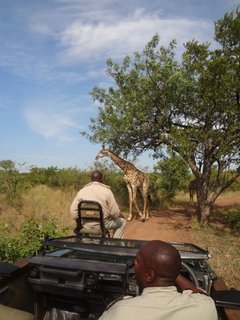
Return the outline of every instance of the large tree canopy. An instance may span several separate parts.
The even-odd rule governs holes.
[[[197,180],[197,196],[198,204],[197,211],[200,222],[204,224],[208,223],[212,205],[221,192],[233,183],[240,174],[240,170],[236,169],[235,174],[227,181],[223,182],[220,178],[222,174],[230,165],[239,169],[240,159],[240,23],[240,13],[237,9],[235,12],[229,13],[215,23],[215,39],[218,43],[218,49],[211,49],[209,43],[203,43],[193,40],[185,44],[185,49],[180,62],[176,58],[176,44],[173,40],[168,47],[161,47],[158,35],[154,36],[141,53],[137,51],[131,59],[128,55],[121,64],[113,62],[110,58],[107,62],[107,72],[113,79],[116,85],[107,89],[95,87],[91,92],[93,99],[99,103],[99,114],[96,119],[91,119],[89,139],[94,142],[103,143],[115,151],[126,155],[130,152],[134,155],[138,155],[147,150],[154,150],[154,157],[160,157],[164,147],[178,153],[189,165]],[[210,189],[209,182],[213,168],[217,169],[216,178]]]

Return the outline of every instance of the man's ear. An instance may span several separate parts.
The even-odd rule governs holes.
[[[149,270],[147,273],[146,278],[146,282],[149,283],[153,282],[155,278],[155,274],[153,270]]]

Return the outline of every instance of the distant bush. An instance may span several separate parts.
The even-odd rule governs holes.
[[[227,207],[221,208],[214,208],[213,211],[213,215],[211,215],[217,219],[220,219],[221,221],[226,223],[232,230],[236,230],[236,229],[240,228],[240,206],[233,206],[235,207],[231,207],[225,208]]]
[[[168,202],[175,198],[176,194],[181,190],[184,190],[188,184],[190,177],[189,169],[185,161],[180,157],[173,154],[163,159],[157,163],[154,167],[154,172],[150,176],[150,185],[151,195],[158,201],[163,205]]]
[[[47,185],[48,187],[55,188],[66,189],[72,187],[75,189],[79,189],[85,184],[89,181],[89,174],[87,171],[83,171],[76,168],[61,169],[51,166],[53,167],[44,168],[32,167],[30,171],[27,175],[29,180],[33,186],[40,185]]]
[[[26,177],[26,173],[20,173],[18,169],[16,167],[15,163],[10,160],[2,160],[4,161],[0,161],[0,194],[5,195],[5,201],[7,205],[16,207],[17,208],[21,208],[22,204],[22,200],[21,196],[30,186],[29,182]]]
[[[233,208],[229,208],[225,214],[224,212],[224,216],[227,222],[231,229],[236,230],[234,229],[240,228],[240,207],[235,207]]]

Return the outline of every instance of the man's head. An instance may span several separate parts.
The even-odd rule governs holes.
[[[93,181],[102,182],[103,180],[103,176],[101,172],[97,170],[96,170],[92,172],[91,175],[91,181]]]
[[[146,287],[171,286],[175,284],[175,281],[180,272],[181,264],[181,258],[179,253],[176,248],[169,244],[159,240],[154,240],[148,242],[140,248],[137,254],[134,265],[135,267],[135,273],[138,284],[142,289]]]

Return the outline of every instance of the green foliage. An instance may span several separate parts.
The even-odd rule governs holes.
[[[237,206],[238,205],[231,207],[218,208],[214,208],[213,213],[213,217],[227,224],[233,231],[238,230],[240,229],[240,207],[239,205]]]
[[[227,223],[233,230],[238,229],[240,228],[240,207],[234,207],[236,208],[227,209],[225,213],[224,214],[225,220],[226,218]]]
[[[240,40],[239,26],[240,16],[240,10],[235,12],[227,14],[215,23],[215,38],[220,43],[217,49],[211,50],[209,43],[199,43],[195,40],[190,41],[185,44],[185,51],[180,62],[175,57],[176,42],[172,41],[168,47],[159,46],[159,38],[157,34],[151,39],[142,52],[135,52],[133,57],[127,56],[121,64],[108,59],[107,64],[107,71],[115,83],[114,87],[106,89],[94,87],[91,93],[93,99],[99,103],[99,114],[95,119],[91,119],[90,134],[84,133],[91,141],[104,144],[117,153],[138,155],[147,150],[153,150],[156,158],[160,157],[166,148],[178,154],[187,162],[193,174],[198,180],[197,186],[198,190],[198,211],[201,223],[206,223],[209,218],[207,214],[217,198],[223,191],[234,183],[240,174],[240,169],[236,170],[233,176],[225,181],[219,179],[223,172],[232,164],[240,168],[239,148],[240,142],[239,128],[240,118],[239,108],[240,86],[240,66],[239,62],[240,56],[239,44]],[[217,173],[214,180],[210,185],[211,173],[215,167]]]
[[[44,168],[32,167],[28,174],[28,178],[32,185],[33,186],[37,185],[42,184],[49,186],[49,187],[65,189],[71,187],[75,189],[79,189],[85,184],[86,184],[89,179],[89,173],[85,171],[82,171],[76,168],[69,168],[65,169],[65,168],[61,169],[51,166],[53,167]]]
[[[40,185],[45,185],[52,188],[71,191],[75,192],[82,188],[85,185],[90,182],[90,172],[97,167],[104,175],[104,182],[109,185],[110,185],[114,193],[117,197],[120,203],[126,204],[128,201],[128,195],[126,185],[122,177],[123,176],[122,172],[118,170],[116,166],[108,162],[97,163],[94,167],[89,169],[89,171],[83,170],[83,171],[76,168],[68,168],[60,169],[56,167],[41,168],[35,167],[31,167],[29,171],[22,173],[17,170],[14,163],[11,161],[5,160],[0,162],[0,186],[0,192],[5,195],[5,199],[8,205],[10,206],[14,205],[20,211],[22,207],[22,193],[31,187],[34,187]],[[5,170],[1,170],[1,162],[4,169]],[[14,192],[10,192],[13,188]]]
[[[22,200],[21,197],[24,191],[25,191],[31,187],[39,185],[44,185],[48,186],[52,188],[60,188],[61,190],[68,189],[72,189],[77,190],[81,188],[89,182],[89,172],[80,170],[75,168],[60,169],[56,167],[41,168],[35,167],[30,168],[29,172],[21,172],[17,169],[15,164],[10,160],[2,160],[0,163],[0,193],[4,194],[6,202],[10,205],[14,205],[16,208],[21,209],[21,204]]]
[[[5,196],[6,201],[8,205],[12,205],[19,208],[21,207],[21,196],[24,191],[29,187],[29,184],[24,173],[20,173],[16,166],[14,162],[10,160],[3,160],[1,161],[0,162],[0,193],[4,194]]]
[[[119,205],[124,208],[127,207],[128,207],[129,201],[128,193],[125,181],[123,179],[123,173],[121,172],[116,172],[107,176],[106,182],[111,188],[111,189],[113,192]]]
[[[173,199],[178,191],[185,189],[190,176],[189,170],[187,165],[185,161],[179,156],[174,155],[170,158],[166,158],[158,163],[154,168],[155,174],[159,176],[155,181],[155,189],[161,190],[161,194],[164,200],[169,200]]]
[[[224,170],[218,177],[218,172],[216,168],[213,168],[211,172],[210,183],[210,187],[213,188],[213,186],[216,180],[218,179],[220,182],[220,184],[224,185],[226,182],[227,181],[231,180],[236,174],[236,171],[228,169]],[[226,189],[223,191],[236,191],[240,190],[240,178],[238,178]]]
[[[229,190],[234,192],[235,191],[239,191],[240,189],[240,179],[238,178],[229,188]]]
[[[23,258],[34,254],[42,248],[43,241],[46,236],[52,237],[56,237],[65,235],[66,230],[60,229],[56,222],[51,219],[45,224],[37,220],[32,218],[27,218],[22,228],[18,233],[13,235],[9,233],[9,229],[7,224],[0,224],[0,230],[1,234],[0,243],[0,257],[2,261],[6,261],[14,263],[18,260]]]

